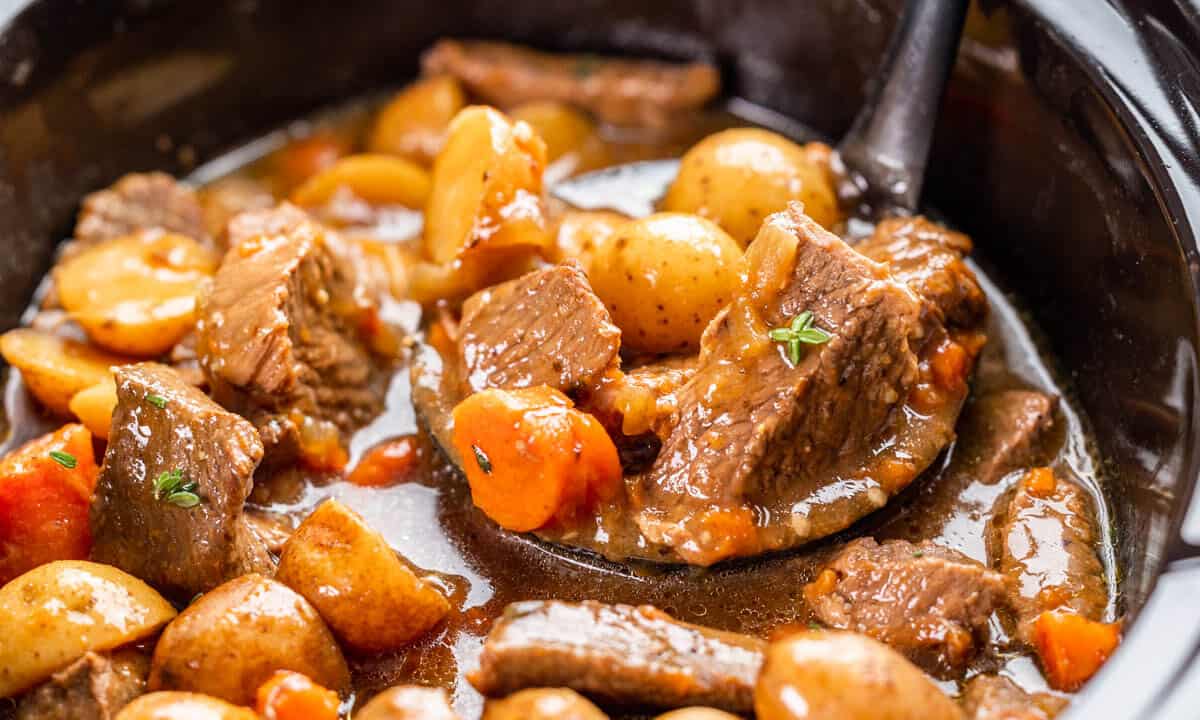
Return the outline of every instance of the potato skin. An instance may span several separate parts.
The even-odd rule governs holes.
[[[378,653],[397,649],[428,630],[449,612],[449,603],[433,586],[423,581],[399,559],[381,535],[370,528],[358,515],[336,500],[326,500],[296,530],[283,548],[276,578],[309,600],[345,647],[364,653]]]
[[[789,201],[802,201],[807,214],[824,227],[831,228],[843,219],[834,188],[826,171],[805,148],[777,134],[757,128],[738,128],[715,133],[691,148],[682,158],[680,170],[662,202],[662,210],[696,213],[717,223],[744,247],[751,243],[766,216],[785,209]]]
[[[426,206],[424,239],[426,256],[436,263],[447,264],[470,252],[507,247],[542,248],[550,242],[542,207],[543,174],[546,163],[546,145],[525,122],[514,122],[492,107],[470,106],[460,112],[451,123],[445,146],[434,163],[429,201]]]
[[[115,720],[261,720],[250,708],[235,706],[219,699],[196,693],[161,691],[142,696],[123,708],[117,715]]]
[[[367,141],[369,152],[395,155],[427,167],[431,164],[444,143],[447,128],[452,119],[465,105],[465,94],[458,81],[450,76],[441,75],[422,79],[412,83],[396,94],[377,114]]]
[[[21,371],[22,379],[35,398],[50,411],[60,416],[70,416],[69,402],[76,393],[112,378],[110,367],[135,362],[128,358],[103,351],[84,343],[28,328],[19,328],[0,335],[0,353],[9,364]]]
[[[703,707],[692,707],[671,711],[656,717],[655,720],[739,720],[739,717],[727,712],[713,708]]]
[[[0,626],[3,630],[3,640],[0,644],[0,698],[10,697],[34,685],[88,652],[108,650],[152,635],[176,615],[175,610],[164,598],[142,581],[114,567],[85,561],[57,561],[40,566],[14,579],[0,589]]]
[[[621,214],[610,211],[579,211],[571,210],[563,214],[557,226],[555,245],[550,254],[550,259],[558,264],[571,259],[579,262],[586,272],[590,272],[593,258],[605,248],[615,237],[617,230],[629,222],[629,218]]]
[[[531,688],[514,693],[502,699],[487,701],[481,720],[608,720],[608,716],[591,702],[575,691],[567,688]]]
[[[771,643],[755,689],[755,709],[758,720],[962,720],[962,714],[956,703],[946,696],[917,667],[888,647],[863,635],[845,632],[814,631],[799,633]],[[804,715],[793,711],[798,706],[805,709]]]
[[[437,688],[411,685],[393,687],[377,695],[361,709],[354,713],[354,720],[460,720],[451,708],[445,691]]]
[[[340,649],[319,615],[305,599],[281,583],[253,573],[226,582],[199,598],[166,627],[155,649],[149,682],[150,690],[177,690],[206,694],[240,705],[254,705],[257,688],[278,669],[303,673],[322,686],[343,694],[349,690],[349,671]]]
[[[736,242],[715,224],[698,216],[681,213],[658,213],[620,226],[613,238],[595,251],[590,266],[589,279],[595,291],[608,308],[615,324],[622,330],[622,345],[648,352],[663,353],[697,349],[705,327],[721,307],[729,301],[738,281],[737,269],[742,253]]]

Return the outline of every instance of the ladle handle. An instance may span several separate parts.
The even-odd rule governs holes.
[[[913,212],[917,208],[940,101],[955,59],[968,3],[964,0],[908,0],[892,38],[878,77],[882,78],[841,143],[839,151],[849,169],[861,175],[866,184],[867,201],[884,211]]]

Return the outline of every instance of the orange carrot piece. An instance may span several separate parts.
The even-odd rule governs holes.
[[[1037,619],[1035,632],[1037,649],[1047,681],[1055,689],[1069,692],[1077,690],[1101,667],[1120,642],[1120,623],[1107,624],[1090,620],[1072,612],[1061,610],[1043,612]]]
[[[1037,497],[1048,497],[1054,494],[1056,487],[1056,480],[1052,469],[1048,467],[1038,467],[1028,470],[1022,479],[1022,484],[1029,493]]]
[[[570,524],[578,514],[613,496],[619,487],[622,473],[615,445],[596,418],[573,408],[571,401],[558,391],[544,386],[512,391],[490,389],[467,397],[454,410],[454,445],[463,460],[475,505],[502,527],[519,532],[535,530],[553,522]]]
[[[257,694],[256,711],[266,720],[337,720],[340,701],[336,693],[317,684],[304,674],[282,670],[276,672],[258,688]]]
[[[385,487],[404,482],[417,467],[420,456],[420,447],[415,436],[408,435],[381,443],[367,452],[346,479],[353,484],[366,487]]]
[[[285,189],[290,189],[299,185],[309,178],[328,168],[350,153],[351,148],[347,140],[327,132],[320,132],[313,135],[292,141],[278,151],[272,159],[276,176]]]
[[[935,350],[931,359],[931,367],[933,376],[940,387],[950,390],[960,387],[966,380],[969,368],[969,356],[963,346],[947,337]]]
[[[81,424],[68,424],[53,433],[35,439],[0,460],[0,585],[33,568],[55,560],[86,559],[92,547],[88,512],[98,473],[93,451],[91,433]]]

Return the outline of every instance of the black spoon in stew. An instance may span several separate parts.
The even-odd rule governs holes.
[[[909,0],[900,18],[881,67],[878,84],[837,149],[845,169],[856,216],[868,218],[913,213],[917,208],[939,105],[954,61],[967,8],[966,0]],[[650,215],[679,170],[679,159],[628,163],[581,175],[553,185],[550,193],[580,210],[612,209],[635,217]]]

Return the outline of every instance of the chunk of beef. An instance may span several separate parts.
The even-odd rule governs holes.
[[[966,683],[961,702],[967,720],[1050,720],[1058,715],[1069,703],[1063,698],[1045,693],[1029,694],[1006,677],[994,675],[977,675]]]
[[[904,413],[903,406],[921,378],[920,352],[945,340],[945,332],[928,302],[889,275],[885,267],[867,259],[793,207],[770,217],[747,253],[744,285],[705,330],[697,373],[675,395],[676,408],[656,463],[639,481],[635,499],[638,526],[648,539],[688,562],[707,564],[724,557],[797,544],[841,529],[884,503],[929,464],[953,436],[953,424],[966,393],[965,379],[959,379],[920,414]],[[828,343],[806,346],[799,363],[793,367],[782,346],[769,340],[769,329],[785,326],[804,311],[812,312],[816,325],[831,334]],[[739,544],[729,536],[750,537]]]
[[[17,706],[14,720],[112,720],[122,708],[145,691],[150,662],[148,656],[139,650],[129,649],[104,654],[88,653],[25,695]]]
[[[1089,497],[1075,482],[1053,476],[1048,469],[1040,469],[1023,477],[1000,513],[995,518],[995,535],[993,545],[998,556],[996,567],[1009,578],[1010,602],[1017,619],[1017,638],[1026,644],[1033,645],[1035,621],[1042,612],[1059,608],[1068,608],[1091,620],[1101,620],[1106,610],[1108,596],[1103,567],[1095,551],[1096,534]]]
[[[546,385],[568,393],[595,386],[604,376],[617,367],[621,333],[612,323],[606,308],[593,292],[582,269],[576,264],[570,263],[537,271],[476,293],[464,303],[457,350],[460,373],[467,393],[492,388],[510,389]]]
[[[641,125],[664,127],[681,114],[703,106],[719,92],[719,75],[714,67],[705,63],[676,64],[656,61],[607,58],[585,55],[552,55],[504,43],[443,40],[426,52],[421,62],[426,73],[454,75],[474,94],[491,104],[507,107],[534,100],[555,100],[583,107],[605,121],[621,125]]]
[[[483,694],[496,698],[530,687],[567,687],[604,702],[630,706],[671,707],[706,705],[746,714],[753,710],[753,691],[766,644],[757,638],[681,623],[655,608],[585,602],[534,601],[511,605],[489,634],[480,659],[480,668],[468,679]]]
[[[153,362],[120,367],[115,371],[118,402],[113,414],[107,449],[90,512],[93,540],[92,559],[123,569],[176,598],[188,598],[248,572],[272,572],[274,566],[265,545],[243,517],[243,505],[252,488],[252,475],[263,454],[263,446],[253,427],[242,418],[222,408],[167,367]],[[170,501],[158,479],[174,474],[179,484],[193,483],[200,503],[192,507]]]
[[[698,365],[698,357],[694,355],[660,358],[628,369],[614,377],[581,400],[580,405],[600,418],[609,429],[628,436],[636,436],[649,432],[663,432],[665,423],[675,410],[675,392],[694,376]]]
[[[986,639],[989,616],[1005,601],[1005,578],[960,553],[925,541],[917,545],[900,539],[879,544],[872,538],[863,538],[849,543],[803,592],[816,617],[831,627],[863,633],[889,645],[929,672],[946,678],[959,674],[974,655],[977,645]]]
[[[987,484],[999,482],[1008,472],[1027,466],[1031,462],[1039,443],[1048,433],[1054,422],[1055,399],[1040,392],[1027,390],[1004,390],[974,398],[964,416],[964,422],[959,434],[964,439],[955,453],[963,462],[968,463],[975,478]]]
[[[84,199],[75,230],[75,240],[84,245],[126,235],[138,230],[160,229],[185,235],[201,243],[211,242],[205,223],[203,211],[194,191],[163,172],[127,174],[109,188],[90,194]]]
[[[873,235],[854,248],[868,257],[888,265],[893,277],[908,284],[937,307],[949,327],[973,327],[983,320],[989,310],[987,300],[972,271],[963,260],[971,251],[973,245],[967,236],[918,216],[887,219],[878,224]]]
[[[230,247],[201,306],[197,334],[197,351],[215,400],[252,420],[261,434],[270,466],[285,465],[297,459],[320,469],[333,469],[343,462],[347,436],[381,411],[385,376],[380,358],[373,355],[371,342],[380,331],[377,290],[369,285],[362,256],[314,223],[299,209],[285,203],[276,209],[243,214],[229,223]]]

